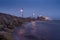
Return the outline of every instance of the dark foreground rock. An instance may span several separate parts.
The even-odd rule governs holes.
[[[12,32],[13,32],[15,28],[19,27],[23,24],[24,20],[23,18],[10,15],[6,14],[0,13],[0,40],[12,40]]]

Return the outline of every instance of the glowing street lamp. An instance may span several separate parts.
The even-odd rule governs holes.
[[[20,11],[23,18],[23,7]]]

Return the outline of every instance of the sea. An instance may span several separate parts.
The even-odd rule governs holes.
[[[60,40],[60,20],[52,20],[50,21],[36,21],[26,22],[21,26],[15,29],[13,33],[13,40]]]

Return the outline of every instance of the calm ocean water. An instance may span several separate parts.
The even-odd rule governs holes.
[[[18,28],[17,27],[13,33],[13,37],[14,39],[12,40],[60,40],[60,21],[58,20],[59,21],[55,20],[57,21],[36,21],[28,22],[24,23],[22,27]]]

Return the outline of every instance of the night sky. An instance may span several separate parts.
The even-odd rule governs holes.
[[[53,19],[60,19],[60,0],[0,0],[0,12],[9,14],[17,16],[21,16],[20,11],[20,10],[22,7],[24,11],[23,14],[24,12],[24,17],[28,17],[32,15],[33,11],[36,15],[35,18],[37,15],[41,15],[51,17]]]

